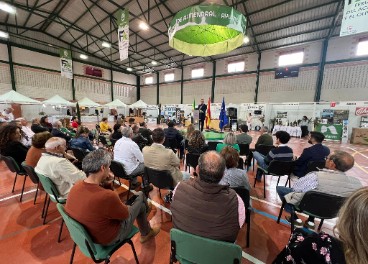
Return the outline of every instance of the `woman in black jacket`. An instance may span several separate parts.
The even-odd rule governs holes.
[[[28,150],[28,148],[21,143],[21,131],[19,127],[15,125],[11,124],[7,125],[0,128],[0,151],[1,155],[8,156],[12,157],[17,163],[18,164],[20,168],[22,168],[21,163],[25,160]]]

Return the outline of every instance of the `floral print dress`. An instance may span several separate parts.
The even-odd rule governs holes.
[[[273,262],[275,264],[300,264],[346,264],[345,259],[341,242],[337,239],[323,232],[319,233],[308,233],[302,229],[296,229],[291,236],[288,244],[279,254]]]

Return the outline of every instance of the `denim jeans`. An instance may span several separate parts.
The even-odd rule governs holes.
[[[285,197],[284,196],[292,192],[294,192],[295,191],[291,188],[286,187],[282,186],[276,186],[276,190],[281,200]],[[286,212],[291,213],[292,211],[293,205],[286,203],[284,209]]]

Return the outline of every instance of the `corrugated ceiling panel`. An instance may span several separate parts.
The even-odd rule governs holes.
[[[163,18],[170,16],[170,12],[162,5],[159,7],[160,9],[156,8],[150,11],[150,19],[149,24],[152,24],[162,19],[160,12],[161,11]],[[153,6],[154,2],[155,1],[151,1],[151,7]],[[148,13],[145,14],[147,18],[148,20]]]
[[[54,36],[58,36],[63,32],[67,29],[66,28],[65,26],[55,22],[53,22],[53,24],[52,22],[48,28],[47,28],[46,32]],[[68,33],[66,32],[64,35],[65,35]]]
[[[28,16],[29,12],[19,8],[17,8],[16,11],[17,13],[14,15],[9,15],[8,22],[10,24],[19,25],[23,25],[26,20]],[[1,11],[2,12],[2,16],[6,17],[6,15]]]
[[[266,8],[272,5],[280,3],[286,1],[284,0],[258,0],[256,1],[248,1],[245,3],[247,8],[248,13],[252,13],[258,11],[258,10]]]
[[[90,13],[86,13],[83,17],[83,18],[79,20],[75,25],[82,29],[86,31],[87,31],[91,28],[97,24],[94,20],[91,14]]]
[[[181,10],[186,8],[187,7],[194,5],[198,3],[198,1],[194,0],[190,0],[182,1],[177,0],[173,1],[169,1],[168,0],[167,5],[174,14],[175,12],[175,14]]]
[[[52,12],[58,4],[60,2],[58,1],[54,1],[44,0],[40,0],[42,1],[38,1],[37,5],[40,9],[50,12]],[[28,3],[31,1],[27,1]],[[32,6],[31,3],[30,5]]]
[[[86,8],[82,1],[70,1],[68,5],[64,8],[60,14],[61,17],[72,23],[86,11]],[[89,1],[88,1],[84,1],[90,8],[91,4]],[[83,17],[79,20],[82,20],[86,17]]]
[[[45,19],[41,17],[36,15],[32,15],[27,24],[26,23],[26,27],[33,28],[33,27],[37,29],[39,29],[42,25],[45,20]]]

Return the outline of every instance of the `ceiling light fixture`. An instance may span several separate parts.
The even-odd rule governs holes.
[[[7,32],[1,31],[0,32],[0,38],[9,38],[9,34]]]
[[[151,64],[153,65],[157,65],[159,63],[154,60],[152,60]]]
[[[134,70],[130,67],[129,66],[126,70],[131,72],[132,71]]]
[[[244,44],[250,43],[249,42],[250,40],[248,36],[245,36],[243,40]]]
[[[148,24],[142,21],[139,23],[139,25],[140,29],[144,30],[148,30],[149,28],[149,26],[147,25]]]
[[[80,57],[82,59],[87,60],[88,58],[88,56],[84,54],[80,54],[79,58]]]
[[[101,45],[106,48],[111,48],[111,44],[107,42],[102,42],[102,44]]]
[[[16,9],[12,6],[7,3],[6,3],[2,1],[0,1],[0,10],[2,10],[6,12],[11,14],[15,14],[16,13]]]

